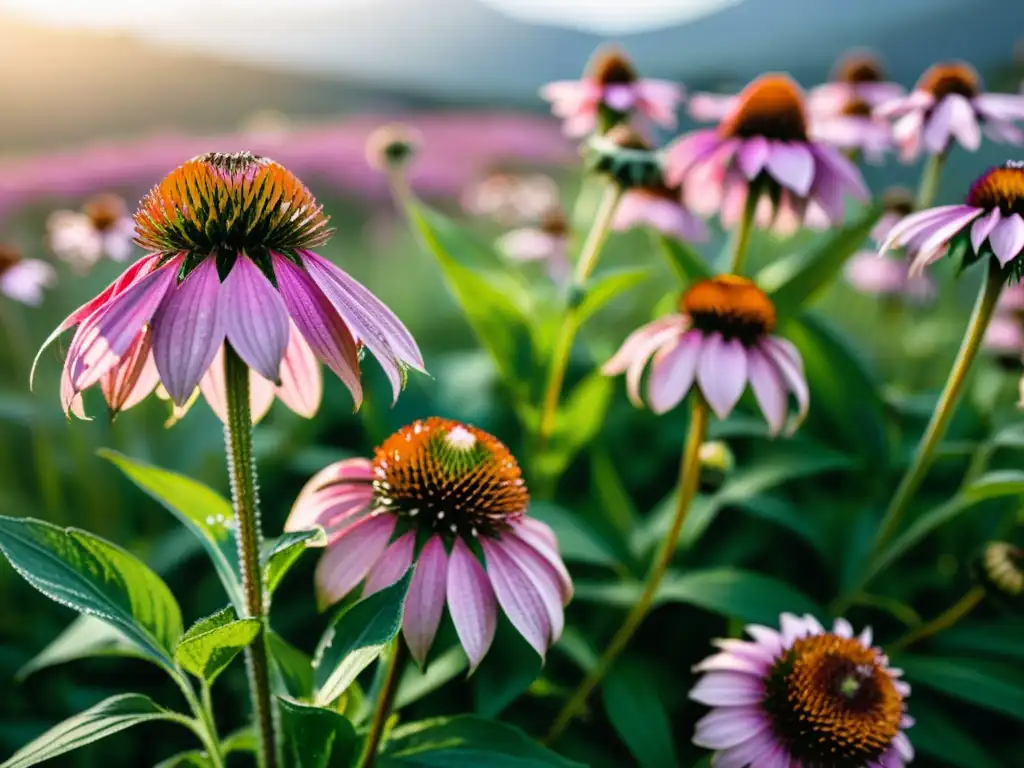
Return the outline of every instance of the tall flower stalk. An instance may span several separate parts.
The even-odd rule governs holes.
[[[258,756],[260,768],[274,768],[278,764],[276,727],[270,692],[269,661],[266,642],[267,622],[262,570],[258,561],[262,542],[256,469],[253,453],[249,382],[249,369],[229,344],[225,356],[225,371],[228,419],[225,428],[225,444],[236,525],[236,533],[246,616],[259,619],[261,630],[245,652],[259,748]]]
[[[386,659],[383,679],[380,687],[364,745],[358,764],[358,768],[373,768],[388,719],[392,710],[406,656],[406,650],[400,639],[396,638]]]

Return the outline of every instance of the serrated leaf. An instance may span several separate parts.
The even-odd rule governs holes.
[[[21,576],[43,594],[64,605],[85,614],[95,616],[111,623],[138,645],[145,654],[170,671],[174,669],[171,652],[182,632],[182,618],[177,602],[164,581],[133,555],[109,542],[77,529],[65,529],[37,520],[0,517],[0,548]]]
[[[655,598],[655,603],[680,602],[750,623],[775,624],[782,612],[823,616],[823,610],[808,597],[794,587],[767,575],[725,567],[681,573],[674,571],[667,572]],[[604,582],[577,582],[575,592],[575,600],[629,608],[634,605],[645,587],[639,582],[608,581]]]
[[[358,740],[353,726],[349,720],[336,711],[298,702],[284,697],[278,697],[284,743],[285,763],[290,768],[347,768],[355,757]]]
[[[98,454],[109,460],[142,490],[172,513],[182,524],[197,536],[211,559],[230,600],[237,610],[243,610],[240,570],[233,532],[234,513],[229,502],[207,486],[182,475],[136,461],[114,451],[103,449]]]
[[[425,768],[544,768],[584,768],[581,764],[569,760],[537,744],[515,727],[474,716],[442,717],[403,725],[393,731],[384,752],[376,763],[382,768],[394,768],[414,766]]]
[[[17,671],[16,679],[21,681],[39,670],[79,659],[104,656],[116,656],[149,659],[139,648],[114,626],[92,615],[79,615],[54,640],[21,668]]]
[[[795,315],[836,279],[848,259],[861,248],[883,211],[881,204],[871,207],[859,220],[833,231],[810,250],[773,261],[758,274],[757,281],[761,288],[770,294],[780,316],[787,317]]]
[[[575,311],[576,325],[582,325],[592,316],[598,312],[607,304],[621,294],[644,281],[652,272],[647,268],[607,271],[592,278],[585,288],[583,297]]]
[[[149,697],[139,694],[127,693],[111,697],[80,713],[62,722],[22,748],[0,766],[0,768],[27,768],[84,746],[138,724],[151,721],[173,719],[175,715],[156,704]]]
[[[678,765],[669,717],[647,666],[625,658],[615,664],[604,680],[602,690],[605,711],[612,725],[642,768],[661,768]]]
[[[356,603],[338,615],[323,635],[314,657],[315,704],[328,705],[342,694],[363,669],[367,667],[397,635],[400,629],[405,598],[414,570],[410,568],[403,578],[394,584]]]
[[[714,276],[714,270],[704,257],[687,244],[661,234],[651,233],[659,248],[666,257],[670,266],[684,286]]]
[[[261,559],[265,586],[267,595],[272,595],[286,574],[307,548],[325,546],[327,542],[326,532],[318,526],[307,530],[288,532],[268,544]]]
[[[261,621],[256,618],[237,619],[234,608],[230,606],[197,622],[184,634],[175,650],[175,659],[187,672],[211,684],[236,656],[255,640],[261,630]]]

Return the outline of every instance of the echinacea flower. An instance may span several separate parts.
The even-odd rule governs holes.
[[[864,100],[848,100],[841,110],[833,114],[811,114],[809,133],[813,139],[832,146],[850,154],[862,154],[867,161],[873,164],[881,164],[887,152],[894,148],[892,125],[888,121],[875,115],[869,103]]]
[[[1009,370],[1020,370],[1024,353],[1024,330],[1020,319],[1011,314],[996,312],[986,327],[982,340],[982,350],[991,357],[1003,367]]]
[[[923,74],[911,94],[885,102],[876,108],[876,115],[894,120],[893,132],[903,160],[909,162],[917,159],[923,147],[929,154],[938,155],[948,150],[954,140],[969,151],[975,151],[980,147],[982,131],[993,141],[1016,145],[1024,144],[1024,131],[1016,123],[1024,119],[1024,94],[984,93],[980,76],[970,65],[962,62],[935,64]]]
[[[749,193],[759,197],[755,218],[757,226],[791,230],[805,223],[809,217],[825,224],[842,222],[846,193],[860,200],[868,200],[868,192],[858,169],[835,148],[810,139],[804,97],[798,85],[786,75],[768,73],[751,82],[738,96],[735,104],[716,129],[697,130],[675,141],[667,150],[665,160],[665,182],[683,187],[689,208],[705,216],[717,213],[724,227],[731,228],[741,220]]]
[[[916,252],[915,248],[919,241],[912,241],[905,250],[905,257],[880,258],[876,250],[860,251],[852,256],[845,266],[845,278],[854,289],[863,294],[900,298],[916,303],[924,303],[934,298],[937,292],[935,282],[930,276],[922,274],[911,276],[909,272],[910,260]],[[913,211],[913,199],[910,192],[902,188],[891,188],[883,195],[883,212],[869,234],[877,247],[883,243],[895,225]]]
[[[364,597],[391,585],[414,568],[401,623],[405,640],[415,660],[422,666],[433,643],[446,603],[460,641],[474,670],[486,654],[494,638],[499,606],[511,623],[541,657],[559,637],[564,625],[563,609],[572,596],[572,584],[550,527],[526,515],[529,498],[517,461],[500,441],[480,429],[451,420],[433,417],[407,425],[381,443],[372,460],[347,459],[328,466],[309,481],[296,500],[285,527],[291,531],[322,525],[328,533],[327,549],[317,567],[315,579],[320,604],[333,604],[361,585]]]
[[[58,258],[72,266],[75,270],[83,273],[104,256],[116,262],[126,261],[131,255],[135,224],[122,197],[111,193],[102,193],[88,199],[80,212],[62,210],[53,212],[47,219],[47,236],[50,247]]]
[[[358,349],[361,344],[379,359],[396,396],[404,384],[407,367],[422,371],[423,363],[413,338],[391,311],[358,282],[310,249],[325,243],[331,234],[320,206],[296,177],[272,160],[243,152],[231,154],[211,153],[190,160],[171,173],[144,198],[135,217],[138,244],[153,251],[135,263],[99,295],[75,311],[52,333],[44,348],[62,332],[77,325],[65,362],[60,395],[65,411],[83,415],[80,392],[98,382],[114,412],[150,392],[158,379],[177,406],[186,404],[228,343],[254,374],[278,386],[304,368],[290,365],[305,354],[300,342],[291,343],[293,326],[318,359],[347,384],[358,406],[361,396]],[[295,385],[308,389],[303,400],[311,399],[320,382],[307,376]]]
[[[1002,166],[990,169],[972,183],[964,204],[941,206],[913,213],[894,226],[880,247],[882,254],[894,247],[913,246],[911,274],[916,274],[948,252],[965,266],[989,255],[994,256],[1003,267],[1013,264],[1024,248],[1024,162],[1009,161]]]
[[[601,48],[592,59],[582,80],[556,81],[545,86],[541,91],[541,96],[552,104],[552,112],[563,121],[563,131],[569,137],[581,137],[596,131],[603,132],[613,125],[624,121],[631,113],[668,129],[676,126],[676,108],[683,98],[683,90],[680,86],[663,80],[641,79],[632,63],[625,54],[616,48]]]
[[[616,209],[612,224],[612,230],[621,231],[641,226],[648,226],[664,234],[689,242],[705,242],[708,238],[708,231],[703,221],[688,210],[682,203],[682,190],[661,185],[647,187],[637,187],[627,190],[623,195]]]
[[[466,188],[461,197],[462,206],[471,215],[489,217],[502,224],[512,225],[537,219],[549,210],[559,205],[559,191],[556,182],[550,177],[541,173],[518,173],[501,171],[489,174]]]
[[[626,374],[627,392],[634,405],[641,406],[640,385],[644,369],[653,357],[647,384],[647,400],[654,413],[665,413],[679,404],[695,384],[718,418],[726,419],[749,384],[773,435],[781,432],[787,421],[789,393],[795,395],[799,414],[789,427],[791,432],[805,416],[810,402],[800,352],[788,341],[772,335],[776,324],[776,310],[770,299],[751,280],[733,275],[722,275],[693,284],[680,298],[680,314],[672,314],[649,323],[631,334],[601,370],[606,375]]]
[[[783,613],[779,630],[755,624],[745,629],[753,640],[725,639],[713,642],[720,651],[693,667],[702,676],[690,693],[690,699],[713,708],[695,726],[694,744],[714,751],[713,765],[719,768],[901,768],[913,760],[914,750],[905,732],[915,722],[905,711],[910,688],[879,648],[873,646],[870,627],[857,636],[849,622],[838,618],[829,632],[811,615],[799,616]]]
[[[45,289],[53,286],[56,282],[56,273],[51,265],[41,260],[23,258],[18,250],[12,246],[0,245],[0,293],[21,303],[32,306],[38,306],[42,301]]]
[[[838,61],[830,77],[830,81],[810,89],[807,102],[812,117],[825,117],[849,114],[850,103],[862,103],[871,109],[904,95],[905,90],[901,85],[886,81],[884,69],[880,60],[870,51],[850,51]]]
[[[568,244],[569,226],[562,208],[551,208],[543,214],[536,226],[524,227],[510,231],[498,239],[496,245],[500,253],[511,261],[523,263],[534,262],[543,264],[552,280],[557,283],[562,283],[569,274]]]

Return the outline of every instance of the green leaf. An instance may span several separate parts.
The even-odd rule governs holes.
[[[260,631],[261,623],[257,618],[237,619],[234,607],[228,606],[220,611],[196,622],[182,637],[175,651],[175,660],[189,673],[211,684],[236,656],[255,640]]]
[[[405,597],[411,580],[413,569],[409,569],[403,578],[394,584],[356,603],[339,614],[323,635],[314,657],[315,704],[328,705],[342,694],[363,669],[367,667],[399,632]]]
[[[907,733],[917,751],[935,757],[942,763],[951,765],[957,768],[1001,768],[999,762],[987,754],[982,746],[975,741],[960,725],[956,720],[946,715],[918,697],[914,697],[910,705],[916,723]]]
[[[134,643],[128,640],[122,632],[107,622],[91,615],[79,615],[56,638],[17,672],[16,679],[22,681],[30,675],[39,670],[71,661],[92,657],[111,656],[147,658]]]
[[[957,658],[906,656],[902,654],[893,659],[893,665],[903,669],[907,680],[912,683],[931,688],[954,698],[1024,721],[1024,677],[1017,666],[968,658]]]
[[[642,768],[661,768],[678,765],[669,717],[648,668],[641,664],[627,660],[620,660],[609,672],[603,684],[603,698],[605,710],[612,725],[625,743]]]
[[[714,270],[704,257],[687,244],[679,240],[656,233],[651,233],[657,244],[668,260],[670,266],[685,287],[694,282],[714,276]]]
[[[313,663],[311,657],[307,654],[289,643],[271,629],[267,634],[268,651],[273,662],[274,671],[279,676],[280,687],[293,697],[305,699],[311,696],[313,691]]]
[[[551,527],[557,537],[562,558],[568,562],[578,562],[613,567],[618,563],[614,548],[597,533],[582,516],[575,514],[550,502],[540,501],[532,501],[529,510],[531,515]]]
[[[810,250],[773,261],[757,275],[757,282],[771,297],[781,317],[793,316],[813,300],[822,291],[832,284],[841,271],[844,264],[863,244],[883,211],[881,204],[871,208],[858,220],[832,232]]]
[[[466,263],[467,248],[466,237],[454,223],[422,204],[409,201],[407,211],[411,222],[426,247],[438,261],[449,289],[458,303],[468,323],[481,344],[491,355],[503,379],[514,391],[519,392],[532,377],[534,366],[528,316],[524,310],[525,299],[517,300],[519,289],[511,280],[498,281]]]
[[[302,703],[282,697],[278,697],[284,741],[285,763],[290,768],[347,768],[355,756],[358,738],[351,722],[336,711]]]
[[[441,687],[465,671],[468,666],[468,661],[460,645],[457,644],[430,661],[426,668],[421,670],[415,665],[407,665],[401,677],[395,697],[394,709],[398,710],[418,700]]]
[[[585,288],[583,297],[576,309],[575,313],[577,325],[582,325],[591,317],[617,296],[644,281],[652,273],[649,268],[627,269],[608,271],[594,277]]]
[[[568,394],[558,410],[553,431],[545,449],[534,457],[537,473],[545,477],[559,477],[581,449],[596,438],[604,424],[606,414],[614,391],[615,381],[595,370],[576,385]]]
[[[1002,470],[990,471],[974,482],[962,492],[965,498],[972,502],[978,502],[989,499],[1005,496],[1019,496],[1024,494],[1024,471],[1006,469]]]
[[[240,611],[243,607],[240,570],[233,532],[234,514],[230,503],[210,488],[185,476],[135,461],[115,451],[100,449],[99,455],[109,460],[143,491],[173,514],[181,523],[198,537],[211,559],[232,604]]]
[[[211,768],[213,765],[206,753],[198,750],[192,750],[173,755],[157,764],[154,768]]]
[[[0,548],[20,575],[39,591],[63,605],[110,622],[138,645],[145,654],[169,670],[175,669],[170,654],[182,632],[182,619],[178,605],[166,584],[142,562],[116,545],[77,529],[65,529],[37,520],[0,517]]]
[[[261,558],[265,587],[268,595],[272,595],[283,578],[308,547],[321,547],[326,545],[327,539],[324,529],[318,526],[311,529],[286,533],[268,544]]]
[[[1024,619],[1013,616],[1008,616],[998,620],[983,622],[973,621],[969,623],[962,623],[940,633],[930,640],[931,645],[946,652],[960,653],[981,658],[1004,657],[1008,660],[1024,661],[1024,643],[1020,643],[1020,637],[1024,636]]]
[[[55,726],[25,746],[2,764],[0,768],[27,768],[89,744],[137,724],[157,720],[172,720],[179,716],[164,709],[147,697],[140,694],[126,693],[109,698]]]
[[[518,729],[508,725],[474,716],[443,717],[407,724],[394,730],[378,763],[381,768],[420,766],[424,768],[572,768],[584,768],[581,764],[570,761],[546,749],[530,739]]]
[[[668,571],[655,597],[655,603],[680,602],[750,623],[775,624],[782,612],[821,616],[825,615],[822,609],[803,593],[785,583],[766,575],[727,567],[683,573]],[[575,599],[620,607],[632,607],[644,589],[641,582],[604,582],[578,582],[575,591]]]

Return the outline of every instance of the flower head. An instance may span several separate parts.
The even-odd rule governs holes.
[[[535,220],[559,205],[559,188],[551,177],[541,173],[521,173],[505,171],[491,173],[465,189],[461,197],[462,206],[470,215],[490,217],[502,224],[509,225]]]
[[[776,324],[775,308],[771,301],[752,281],[739,276],[722,275],[694,284],[684,293],[680,302],[680,313],[663,317],[635,331],[601,370],[608,376],[626,372],[627,391],[634,404],[641,406],[640,384],[644,369],[653,357],[647,388],[647,399],[654,413],[664,413],[679,405],[695,383],[719,419],[729,416],[749,382],[772,434],[780,432],[787,422],[789,393],[793,393],[798,403],[798,416],[789,429],[794,429],[807,413],[809,395],[800,354],[790,342],[772,335]]]
[[[972,183],[964,204],[941,206],[914,213],[904,218],[891,229],[881,247],[882,254],[894,247],[906,246],[912,253],[911,274],[916,274],[948,252],[964,267],[986,256],[992,256],[1013,275],[1019,275],[1020,264],[1017,258],[1024,249],[1024,163],[1009,161],[1003,165],[989,170]]]
[[[139,401],[160,382],[178,407],[186,404],[199,384],[221,373],[210,369],[228,343],[255,375],[280,388],[290,382],[304,391],[300,399],[309,404],[320,384],[310,373],[308,350],[335,372],[350,389],[357,404],[361,397],[358,348],[362,345],[377,357],[391,381],[396,398],[405,380],[406,367],[422,370],[422,360],[414,340],[398,319],[373,295],[339,268],[309,249],[328,240],[327,219],[309,191],[292,174],[272,160],[244,152],[231,154],[211,153],[190,160],[171,173],[144,198],[135,217],[138,243],[153,252],[136,262],[99,295],[72,313],[51,335],[44,347],[66,329],[78,326],[65,361],[61,397],[65,409],[82,416],[81,391],[99,382],[113,411]],[[123,397],[111,398],[110,381],[119,382]]]
[[[947,151],[954,141],[970,151],[979,149],[982,131],[993,141],[1017,145],[1024,144],[1024,132],[1016,123],[1024,119],[1024,95],[986,93],[979,75],[970,65],[962,62],[949,62],[934,65],[924,73],[909,95],[884,102],[876,108],[876,115],[895,120],[893,131],[903,161],[914,161],[923,149],[934,155]]]
[[[633,188],[625,192],[615,212],[611,228],[617,231],[627,230],[639,226],[648,226],[664,234],[689,242],[705,242],[708,238],[708,232],[704,222],[685,207],[682,201],[682,189],[666,187],[663,183],[650,186]]]
[[[553,207],[544,212],[536,225],[512,230],[497,240],[497,248],[509,260],[517,262],[538,262],[544,264],[551,279],[559,284],[568,276],[569,270],[568,250],[569,223],[561,207]]]
[[[684,187],[690,208],[702,214],[718,214],[724,226],[731,227],[739,222],[749,194],[759,195],[755,221],[760,226],[792,231],[806,222],[820,226],[843,220],[846,193],[865,201],[869,196],[858,169],[834,148],[814,140],[809,133],[809,122],[802,91],[787,75],[769,74],[754,80],[743,90],[717,128],[695,131],[674,142],[667,150],[665,162],[666,182]]]
[[[414,422],[390,436],[376,450],[373,460],[351,459],[332,464],[312,478],[298,497],[285,527],[293,531],[320,524],[328,531],[328,548],[317,567],[316,582],[321,603],[335,603],[361,584],[364,597],[393,583],[414,568],[403,617],[403,633],[414,658],[422,665],[434,641],[446,601],[456,630],[474,669],[486,654],[494,637],[498,606],[542,658],[548,646],[559,638],[564,624],[563,608],[572,596],[572,585],[550,528],[526,515],[529,498],[518,464],[502,443],[481,429],[437,417]]]
[[[660,184],[663,176],[659,156],[652,149],[650,143],[633,127],[627,124],[619,124],[612,128],[605,134],[592,136],[583,149],[585,164],[588,170],[606,176],[613,182],[625,189]]]
[[[132,240],[135,234],[135,226],[122,196],[110,193],[101,193],[89,198],[79,212],[63,210],[55,211],[47,219],[47,236],[51,248],[58,257],[80,272],[85,272],[103,256],[119,262],[126,261],[132,253]]]
[[[886,81],[885,70],[879,58],[869,51],[857,50],[848,53],[839,59],[834,68],[829,82],[811,89],[808,95],[808,109],[814,117],[828,117],[853,114],[852,104],[864,104],[869,110],[906,93],[902,86]]]
[[[552,112],[564,121],[563,130],[567,136],[581,137],[598,130],[603,132],[614,125],[623,122],[632,114],[667,128],[673,128],[676,123],[675,111],[683,96],[683,88],[663,80],[641,79],[629,58],[617,48],[607,47],[597,51],[588,66],[583,79],[550,83],[541,90],[541,96],[552,104]]]
[[[906,701],[911,687],[900,679],[902,672],[889,666],[887,657],[872,645],[870,628],[856,637],[849,622],[839,618],[829,632],[813,617],[781,614],[781,631],[758,625],[746,627],[753,641],[731,639],[714,642],[721,651],[698,664],[693,670],[704,674],[690,693],[690,699],[714,708],[696,724],[694,744],[716,751],[715,765],[744,766],[786,765],[795,768],[900,768],[913,759],[914,751],[904,731],[914,723],[906,713]]]
[[[56,280],[56,274],[51,265],[43,261],[23,258],[18,250],[12,246],[0,244],[0,293],[21,303],[32,306],[38,306],[42,301],[44,289],[54,286]]]

